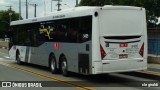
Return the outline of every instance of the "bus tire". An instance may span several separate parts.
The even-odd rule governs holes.
[[[62,56],[61,59],[61,71],[63,76],[69,76],[68,66],[66,57],[64,56]]]
[[[22,63],[19,56],[21,54],[17,53],[16,54],[16,60],[17,64],[22,65]]]
[[[57,72],[57,65],[55,57],[52,55],[50,57],[50,69],[53,74],[56,74]]]

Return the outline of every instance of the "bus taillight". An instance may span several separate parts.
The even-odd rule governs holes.
[[[106,53],[101,45],[100,46],[101,58],[103,59],[106,55]]]
[[[144,52],[144,43],[143,43],[140,49],[139,53],[143,58]]]

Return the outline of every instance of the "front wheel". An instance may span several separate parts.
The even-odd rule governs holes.
[[[57,73],[57,66],[55,57],[52,55],[50,58],[50,68],[52,73],[55,74]]]
[[[67,61],[65,57],[63,56],[61,59],[61,67],[62,75],[65,76],[69,76],[68,67]]]

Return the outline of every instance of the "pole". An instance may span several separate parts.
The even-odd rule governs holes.
[[[28,19],[28,1],[26,0],[26,19]]]
[[[60,8],[61,3],[60,5],[60,0],[58,0],[58,11],[62,10]]]
[[[61,10],[60,7],[61,6],[60,1],[63,1],[61,0],[50,0],[53,1],[58,1],[58,5],[57,3],[58,8],[57,11],[60,11]],[[51,9],[52,7],[52,1],[51,3]]]
[[[9,16],[9,25],[11,23],[12,19],[11,15],[12,17],[12,13],[10,11]]]
[[[11,17],[12,13],[11,10],[12,12],[12,6],[11,5],[6,7],[9,7],[9,25],[12,20],[11,18],[13,17]]]
[[[11,23],[11,15],[9,15],[9,23]]]
[[[9,10],[11,11],[12,10],[12,6],[10,4],[9,8],[10,6]]]
[[[21,18],[21,0],[19,0],[19,21]]]
[[[51,1],[51,13],[52,11],[52,0]]]
[[[35,8],[35,18],[36,16],[36,8],[37,4],[34,4]]]
[[[76,0],[76,7],[78,7],[78,0]]]
[[[44,14],[46,17],[46,4],[45,0],[44,1]]]
[[[38,16],[36,15],[37,7],[39,5],[35,4],[28,4],[31,5],[34,7],[34,17]]]
[[[12,9],[12,6],[10,5],[11,6],[7,6],[5,7],[9,7],[9,11],[13,10]]]

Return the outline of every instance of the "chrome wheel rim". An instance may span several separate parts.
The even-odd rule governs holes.
[[[55,69],[55,63],[53,59],[52,59],[51,64],[51,68],[53,72]]]
[[[66,61],[63,61],[62,64],[62,72],[65,73],[66,73],[67,65]]]

